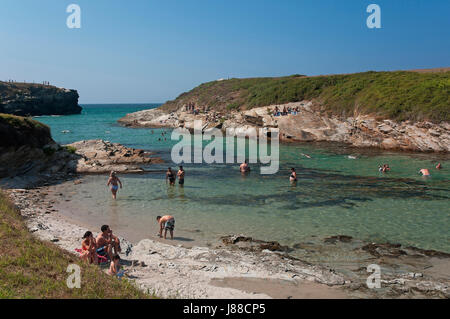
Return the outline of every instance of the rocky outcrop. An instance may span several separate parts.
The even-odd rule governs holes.
[[[2,114],[0,118],[0,185],[8,187],[13,186],[27,187],[39,184],[48,179],[53,175],[54,180],[59,177],[66,176],[74,171],[70,164],[71,160],[75,160],[76,156],[65,149],[53,141],[51,137],[50,130],[47,126],[39,122],[26,118]]]
[[[43,184],[54,183],[65,179],[78,173],[108,173],[113,170],[122,173],[144,172],[142,165],[147,165],[163,161],[158,158],[150,157],[151,153],[102,140],[81,141],[63,147],[52,140],[49,127],[37,121],[27,118],[12,115],[0,114],[0,186],[6,187],[23,188],[33,187]]]
[[[78,104],[78,100],[79,96],[76,90],[71,90],[48,85],[0,82],[0,113],[12,114],[22,116],[60,115],[79,114],[82,109]]]
[[[427,152],[450,152],[450,124],[446,122],[437,123],[425,122],[419,122],[413,123],[409,121],[397,122],[390,120],[379,120],[369,115],[358,115],[344,118],[336,116],[330,116],[320,110],[320,105],[316,105],[311,101],[303,101],[281,105],[274,105],[257,108],[242,112],[232,111],[224,113],[208,112],[196,115],[186,112],[182,108],[176,111],[166,113],[159,109],[146,110],[130,114],[119,120],[121,124],[134,127],[180,127],[192,129],[194,120],[203,120],[203,130],[214,127],[224,130],[231,129],[240,134],[247,134],[251,130],[261,128],[278,128],[281,140],[288,141],[311,142],[336,142],[349,144],[356,147],[371,147],[394,150],[401,150]],[[285,107],[299,110],[297,115],[273,116],[273,112],[276,106],[281,110]]]
[[[108,173],[112,171],[123,173],[135,173],[144,171],[141,167],[141,165],[145,165],[163,162],[160,158],[149,157],[153,154],[139,149],[129,148],[117,143],[112,143],[108,141],[98,140],[86,140],[66,145],[69,149],[79,156],[74,164],[73,164],[77,173]]]
[[[9,115],[0,115],[0,151],[5,152],[10,148],[16,148],[24,146],[27,146],[35,148],[42,148],[43,146],[53,142],[49,127],[37,121],[25,118]]]

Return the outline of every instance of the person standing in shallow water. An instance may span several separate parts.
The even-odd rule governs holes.
[[[183,166],[179,166],[179,170],[177,174],[178,179],[179,181],[179,185],[182,186],[184,185],[184,182],[185,172],[183,168]]]
[[[241,173],[246,173],[250,172],[251,169],[250,168],[248,164],[248,162],[246,159],[243,164],[242,162],[241,166],[240,164],[240,169]]]
[[[175,183],[176,177],[171,168],[172,167],[169,167],[166,173],[166,183],[168,179],[169,180],[169,184],[172,186],[176,184]]]
[[[107,186],[109,186],[111,190],[113,199],[115,200],[116,199],[116,195],[119,188],[119,183],[122,190],[122,184],[119,178],[117,177],[115,172],[113,171],[111,171],[107,184]]]
[[[297,182],[297,175],[295,169],[296,168],[291,168],[291,174],[289,178],[291,183],[293,183]]]

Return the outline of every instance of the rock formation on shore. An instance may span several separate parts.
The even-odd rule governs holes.
[[[313,142],[337,142],[349,144],[356,147],[372,147],[385,149],[430,152],[450,152],[450,123],[413,122],[409,121],[396,122],[391,120],[379,120],[369,115],[358,115],[344,118],[337,116],[329,116],[320,112],[319,106],[312,101],[304,101],[278,105],[272,105],[253,109],[245,111],[213,112],[200,113],[196,115],[186,111],[182,108],[176,111],[167,113],[161,109],[146,110],[130,114],[119,120],[121,124],[133,127],[164,127],[193,129],[194,120],[201,120],[203,131],[215,127],[223,130],[232,129],[238,134],[248,135],[251,130],[275,128],[279,129],[280,139],[284,141]],[[284,107],[294,109],[298,107],[299,112],[295,115],[273,116],[273,111],[277,106],[281,111]]]
[[[76,90],[71,90],[48,85],[21,83],[0,82],[0,113],[4,113],[22,116],[60,115],[79,114],[82,109],[78,104],[78,100],[79,96]]]
[[[392,72],[370,72],[351,74],[310,77],[294,75],[290,77],[234,79],[209,82],[201,85],[156,109],[142,111],[130,114],[119,120],[121,124],[133,127],[180,127],[192,129],[194,120],[201,120],[203,132],[213,127],[224,130],[229,128],[244,135],[256,128],[278,128],[281,139],[286,141],[346,143],[356,147],[371,147],[397,150],[450,152],[450,112],[448,83],[450,76],[450,67],[441,69]],[[290,109],[289,115],[273,116],[276,106],[280,112]]]
[[[99,140],[82,141],[65,146],[58,145],[52,138],[49,127],[37,121],[27,118],[12,115],[0,114],[0,173],[0,185],[7,187],[25,188],[63,180],[78,173],[95,173],[99,174],[108,173],[113,170],[122,173],[131,173],[144,172],[140,165],[147,165],[163,161],[159,158],[149,157],[153,153],[126,147],[120,144]]]
[[[145,171],[139,166],[155,163],[162,163],[162,159],[149,156],[153,154],[140,149],[129,148],[117,143],[112,143],[108,141],[98,140],[87,140],[85,141],[79,141],[65,146],[72,150],[73,150],[75,154],[80,156],[75,165],[77,173],[109,173],[110,171],[114,171],[122,173],[136,173]]]

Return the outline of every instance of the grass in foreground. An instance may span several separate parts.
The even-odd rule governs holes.
[[[69,254],[51,243],[42,242],[31,235],[27,229],[20,214],[14,207],[5,194],[0,189],[0,298],[138,298],[149,298],[149,296],[143,293],[124,278],[120,280],[109,276],[101,271],[98,266],[83,263],[77,256]],[[68,264],[78,264],[81,268],[81,288],[69,289],[65,283],[70,273],[66,272]]]

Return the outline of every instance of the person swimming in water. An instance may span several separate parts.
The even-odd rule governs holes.
[[[175,183],[176,177],[171,168],[172,167],[169,167],[167,172],[166,173],[166,183],[168,179],[169,180],[169,184],[172,186],[176,184]]]
[[[291,168],[291,172],[290,179],[291,182],[297,182],[297,175],[295,169],[296,168]]]
[[[184,182],[185,172],[183,168],[183,166],[179,166],[179,171],[177,172],[177,176],[179,181],[179,185],[182,186],[184,185]]]
[[[422,174],[422,176],[431,176],[431,175],[428,169],[424,168],[425,169],[422,169],[418,172]]]
[[[245,159],[244,164],[243,162],[240,166],[240,171],[241,173],[245,173],[250,172],[251,169],[250,168],[248,164],[248,161],[246,160]]]
[[[116,176],[116,172],[112,171],[111,171],[107,184],[107,186],[111,186],[110,187],[112,194],[113,199],[116,199],[116,195],[119,188],[119,183],[122,190],[122,184],[119,178]]]
[[[436,169],[440,170],[441,168],[442,170],[442,166],[441,163],[438,163],[436,167]]]

